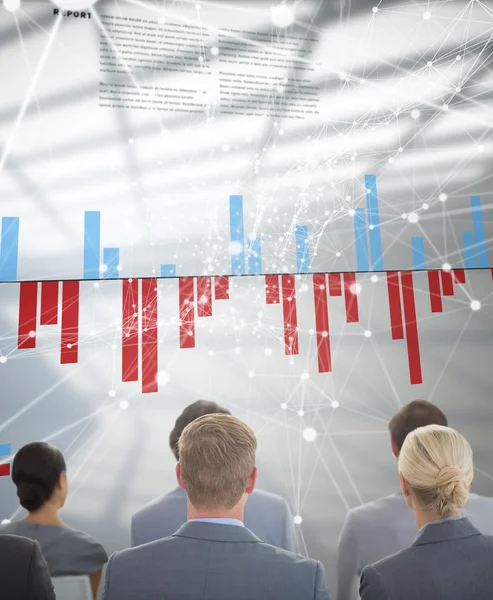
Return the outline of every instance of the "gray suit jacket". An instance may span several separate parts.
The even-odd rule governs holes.
[[[296,551],[293,519],[286,501],[281,496],[261,491],[255,490],[249,497],[246,504],[244,518],[245,526],[249,529],[264,542],[292,552]],[[131,546],[134,547],[173,535],[187,520],[187,499],[186,492],[179,487],[166,495],[156,500],[136,513],[132,518],[131,527]]]
[[[110,559],[106,571],[104,599],[111,600],[329,600],[324,571],[322,563],[265,544],[245,527],[191,521],[182,526],[173,536],[141,546],[115,553]]]
[[[361,574],[365,566],[369,565],[411,546],[417,534],[417,528],[412,511],[404,501],[403,496],[399,493],[366,504],[352,510],[348,513],[340,535],[338,548],[337,583],[337,600],[356,600],[360,597],[358,591]],[[493,499],[471,494],[463,515],[468,517],[476,528],[484,534],[493,535]]]
[[[493,597],[493,537],[481,534],[467,518],[429,524],[421,530],[412,546],[363,570],[360,592],[362,600],[486,600]]]

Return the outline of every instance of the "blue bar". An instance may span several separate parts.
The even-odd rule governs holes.
[[[119,277],[119,273],[117,268],[119,264],[119,248],[103,248],[103,264],[107,267],[103,274],[103,279],[114,279]]]
[[[11,444],[0,444],[0,456],[5,457],[10,455],[11,453]]]
[[[84,279],[96,279],[100,278],[100,211],[85,211],[84,236],[84,260],[83,275]]]
[[[254,274],[258,275],[262,274],[261,244],[261,241],[259,237],[252,239],[248,239],[248,269],[250,274]]]
[[[239,195],[233,195],[229,197],[230,203],[230,229],[231,251],[231,256],[232,274],[237,275],[245,275],[245,250],[244,229],[243,206],[243,197]]]
[[[472,232],[463,232],[462,234],[464,246],[464,255],[465,265],[468,269],[477,267],[475,252],[474,243],[474,238]]]
[[[365,175],[365,183],[367,204],[369,231],[370,245],[372,264],[372,270],[384,270],[383,261],[381,235],[376,179],[376,175]]]
[[[176,275],[176,265],[174,264],[162,264],[161,267],[161,277],[175,277]]]
[[[296,228],[296,248],[297,270],[298,273],[308,273],[310,270],[309,243],[308,226],[297,225]]]
[[[358,271],[366,272],[369,271],[369,265],[368,246],[366,224],[365,210],[362,208],[355,209],[354,222],[354,227],[357,262],[357,267]]]
[[[5,281],[17,281],[18,252],[19,238],[19,217],[3,217],[2,221],[0,245],[0,280]]]
[[[424,239],[421,237],[412,237],[412,245],[413,265],[413,269],[418,270],[426,270],[426,261],[424,245]]]
[[[481,206],[480,196],[471,196],[472,215],[476,245],[476,250],[478,266],[482,268],[488,267],[488,259],[485,233],[483,217]]]

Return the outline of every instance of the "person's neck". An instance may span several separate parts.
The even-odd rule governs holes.
[[[58,508],[52,505],[46,504],[36,511],[30,512],[28,516],[23,520],[26,522],[31,522],[43,525],[47,525],[64,526],[64,524],[61,520],[58,514]]]
[[[436,513],[431,512],[427,512],[419,510],[414,510],[415,518],[418,529],[420,529],[426,525],[433,522],[438,521],[444,518],[444,517]],[[462,514],[458,511],[447,515],[447,517],[458,517]]]
[[[211,510],[193,507],[188,500],[187,517],[188,521],[196,519],[235,519],[243,522],[244,518],[244,510],[242,506],[237,506],[229,510],[225,508],[219,508]]]

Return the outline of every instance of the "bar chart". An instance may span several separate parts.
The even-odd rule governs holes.
[[[358,206],[347,210],[348,218],[352,216],[354,233],[352,245],[355,263],[346,270],[361,272],[379,272],[389,268],[385,263],[385,254],[382,241],[382,223],[380,212],[376,175],[366,175],[364,179],[366,203],[366,208]],[[229,243],[222,248],[230,255],[230,271],[223,273],[212,273],[238,276],[267,274],[272,271],[266,265],[263,254],[266,241],[261,231],[254,230],[247,236],[244,213],[246,200],[242,195],[230,195],[229,200],[229,230],[227,236]],[[97,279],[117,279],[131,276],[146,277],[151,275],[150,268],[142,272],[137,272],[121,262],[122,248],[102,246],[104,232],[101,227],[101,211],[85,211],[83,219],[83,261],[82,272],[73,278],[86,280]],[[457,268],[488,268],[491,264],[488,255],[487,241],[481,196],[471,195],[469,203],[471,229],[461,232],[462,249],[460,259],[456,256],[450,261],[445,257],[442,264]],[[0,281],[18,281],[18,269],[20,258],[20,240],[22,236],[22,223],[18,216],[4,216],[1,223],[0,268]],[[309,222],[301,223],[294,222],[290,230],[285,233],[286,243],[294,248],[295,273],[309,273],[313,271],[311,257],[315,254],[314,239],[314,224]],[[411,235],[408,259],[396,270],[422,270],[430,267],[430,259],[426,253],[431,251],[424,236]],[[179,270],[176,263],[161,263],[159,270],[151,274],[163,278],[201,275],[200,268]],[[327,266],[319,265],[318,270],[330,270]],[[227,196],[223,204],[228,202]]]

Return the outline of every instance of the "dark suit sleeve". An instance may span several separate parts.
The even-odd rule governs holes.
[[[27,600],[55,600],[55,594],[49,571],[48,566],[42,554],[39,544],[35,541],[32,547],[32,551],[30,559],[27,581]]]
[[[315,583],[314,600],[330,600],[324,568],[321,562],[317,561],[317,567]]]
[[[368,566],[363,569],[361,577],[360,590],[360,594],[361,600],[392,600],[387,590],[386,590],[384,582],[379,572],[372,566]]]
[[[110,582],[111,570],[115,554],[113,554],[110,558],[106,566],[104,582],[103,595],[103,600],[109,600],[110,598]]]

